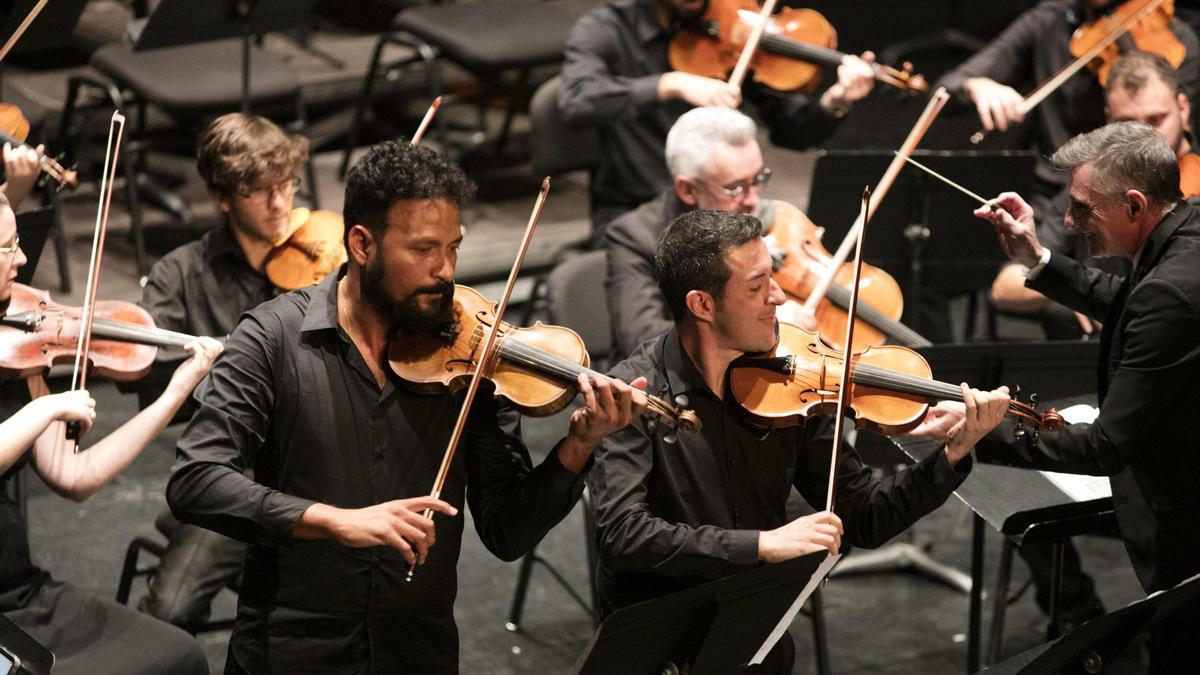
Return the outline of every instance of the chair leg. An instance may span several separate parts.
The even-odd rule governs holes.
[[[390,34],[385,34],[378,40],[374,49],[369,67],[365,77],[362,89],[355,106],[351,127],[348,136],[341,163],[338,170],[339,177],[344,178],[348,169],[351,154],[358,144],[361,127],[365,123],[374,89],[374,85],[383,50],[390,42]]]
[[[993,603],[993,609],[986,660],[983,665],[990,665],[999,662],[1003,647],[1003,637],[1014,550],[1014,545],[1011,539],[1005,537],[1003,541],[999,566],[995,583]]]
[[[830,675],[830,663],[826,628],[823,609],[823,596],[819,586],[810,597],[810,605],[816,668],[818,675]]]
[[[314,153],[310,152],[305,168],[308,191],[308,200],[312,209],[316,210],[320,208],[319,192],[314,163]],[[308,134],[308,122],[302,92],[298,91],[296,98],[296,115],[300,133]]]
[[[495,157],[501,157],[508,142],[512,124],[516,116],[518,104],[518,97],[524,90],[530,74],[530,68],[521,70],[513,87],[510,91],[515,93],[510,94],[509,102],[506,108],[505,117],[494,147],[494,153]]]
[[[137,269],[139,277],[145,277],[149,270],[145,241],[136,166],[134,161],[127,161],[122,163],[125,179],[130,221],[130,232],[133,242]],[[123,135],[121,142],[121,154],[127,156],[125,152],[128,142]]]
[[[599,554],[594,534],[596,530],[595,515],[592,508],[590,493],[585,489],[581,499],[584,510],[585,538],[585,547],[587,559],[590,594],[593,624],[598,627],[600,623],[600,606],[596,576]]]
[[[506,629],[517,633],[520,629],[520,624],[529,583],[534,565],[536,561],[536,548],[528,553],[522,558],[521,565],[518,575],[518,580],[509,614],[509,619],[506,625]]]

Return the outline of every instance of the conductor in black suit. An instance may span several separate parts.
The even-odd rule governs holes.
[[[1200,402],[1200,211],[1181,201],[1177,158],[1165,139],[1148,125],[1122,121],[1073,138],[1051,157],[1058,170],[1070,171],[1070,206],[1064,224],[1085,237],[1093,257],[1125,257],[1133,263],[1133,271],[1127,279],[1083,266],[1067,256],[1052,255],[1037,240],[1032,209],[1018,194],[1005,193],[993,200],[998,208],[981,208],[974,213],[992,223],[1007,257],[1031,268],[1026,285],[1067,306],[1103,323],[1102,348],[1098,371],[1099,416],[1093,423],[1069,425],[1059,431],[1017,441],[999,429],[976,446],[979,460],[1070,472],[1110,476],[1118,525],[1137,576],[1147,592],[1167,589],[1200,571],[1200,435],[1195,426]],[[1155,628],[1151,636],[1151,671],[1157,673],[1194,672],[1200,663],[1200,606],[1194,603]],[[951,406],[939,405],[917,431],[935,434],[962,415]]]

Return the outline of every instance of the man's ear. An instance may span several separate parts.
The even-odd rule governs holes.
[[[1148,201],[1145,195],[1140,191],[1130,189],[1125,194],[1128,203],[1126,207],[1130,218],[1135,220],[1143,216],[1147,213]]]
[[[674,180],[674,185],[675,191],[679,199],[688,206],[694,208],[698,205],[698,196],[697,194],[699,187],[692,179],[682,176],[676,176]]]
[[[219,209],[224,215],[228,215],[232,208],[232,197],[228,197],[217,191],[209,191],[210,196],[217,205]]]
[[[706,322],[710,323],[714,321],[716,312],[716,302],[712,295],[704,291],[698,290],[691,290],[685,297],[685,304],[688,310],[697,321]]]
[[[360,267],[365,265],[371,251],[376,243],[370,230],[361,224],[356,224],[349,227],[347,238],[347,255]]]

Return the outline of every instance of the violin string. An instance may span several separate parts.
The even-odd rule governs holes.
[[[930,341],[906,325],[884,314],[874,306],[860,302],[856,315],[887,334],[899,340],[908,346],[930,346]],[[849,289],[839,284],[831,284],[826,294],[830,301],[843,310],[847,308],[849,301]]]

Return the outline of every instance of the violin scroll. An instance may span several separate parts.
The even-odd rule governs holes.
[[[1040,431],[1059,431],[1067,422],[1056,410],[1052,408],[1043,413],[1037,411],[1038,397],[1037,393],[1031,394],[1029,404],[1019,401],[1020,387],[1016,386],[1012,399],[1009,405],[1008,413],[1015,418],[1016,422],[1013,432],[1013,437],[1019,440],[1028,436],[1031,428],[1032,432],[1031,442],[1037,446]]]

